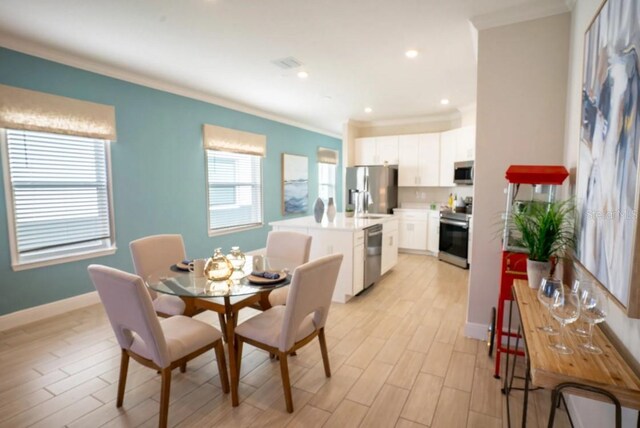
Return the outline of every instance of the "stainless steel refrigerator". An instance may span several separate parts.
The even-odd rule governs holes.
[[[393,214],[392,209],[397,207],[398,183],[398,172],[397,167],[389,166],[360,166],[358,167],[348,167],[346,171],[346,187],[348,198],[348,202],[354,209],[358,213],[364,212],[384,214]]]

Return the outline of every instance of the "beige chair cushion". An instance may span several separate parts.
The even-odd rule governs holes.
[[[155,310],[157,312],[171,316],[183,314],[186,306],[183,300],[176,296],[158,293],[156,299],[152,303]]]
[[[285,286],[274,290],[268,295],[269,301],[272,306],[285,305],[286,303],[289,290],[289,286]]]
[[[310,253],[310,248],[312,240],[311,236],[297,232],[283,231],[273,231],[268,234],[267,240],[266,251],[267,257],[290,261],[293,265],[298,266],[308,262]],[[273,306],[286,304],[289,287],[283,287],[270,293],[268,298],[271,305]]]
[[[283,328],[283,323],[285,312],[285,306],[276,306],[253,317],[239,325],[235,330],[236,334],[244,337],[273,347],[278,349],[280,342],[280,338]],[[310,314],[303,319],[299,326],[295,339],[296,342],[305,338],[315,331],[316,328],[313,322],[313,314]]]
[[[170,361],[175,361],[221,338],[221,333],[214,327],[201,321],[184,316],[179,315],[160,320],[160,326],[164,335],[168,350]],[[151,359],[151,353],[144,341],[138,335],[134,333],[133,340],[130,350],[147,359]]]

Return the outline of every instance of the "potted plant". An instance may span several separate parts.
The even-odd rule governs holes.
[[[548,203],[542,202],[532,202],[513,213],[512,222],[520,236],[517,240],[518,246],[528,249],[527,272],[529,284],[532,288],[539,288],[542,278],[554,276],[557,263],[559,258],[563,257],[566,251],[573,248],[575,243],[574,222],[574,205],[571,200]]]
[[[354,215],[354,210],[351,206],[347,206],[345,210],[345,217],[353,217]]]

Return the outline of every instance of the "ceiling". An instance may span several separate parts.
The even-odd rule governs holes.
[[[0,44],[13,48],[11,40],[37,46],[42,57],[51,52],[78,60],[71,65],[90,64],[124,72],[128,75],[146,76],[144,80],[220,99],[223,105],[239,106],[306,125],[333,134],[340,134],[345,120],[377,121],[447,114],[474,103],[476,90],[476,59],[473,28],[468,19],[504,15],[505,10],[523,10],[539,4],[559,3],[563,0],[145,0],[1,0],[0,5]],[[277,67],[272,61],[290,56],[304,63],[301,68],[286,70]],[[409,49],[419,50],[418,58],[408,59],[403,53]],[[309,73],[304,81],[296,76],[302,68]],[[448,107],[440,104],[442,97],[450,100]],[[369,115],[363,111],[366,106],[373,110]]]

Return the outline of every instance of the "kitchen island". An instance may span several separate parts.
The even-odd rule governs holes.
[[[293,231],[302,233],[312,236],[310,260],[336,253],[342,253],[344,257],[333,296],[333,301],[344,303],[364,289],[365,250],[365,229],[377,225],[382,225],[381,276],[396,266],[398,254],[398,220],[394,215],[364,214],[350,218],[346,217],[343,213],[338,213],[333,222],[329,222],[325,217],[321,223],[316,223],[313,216],[302,217],[286,220],[269,222],[274,231]]]

